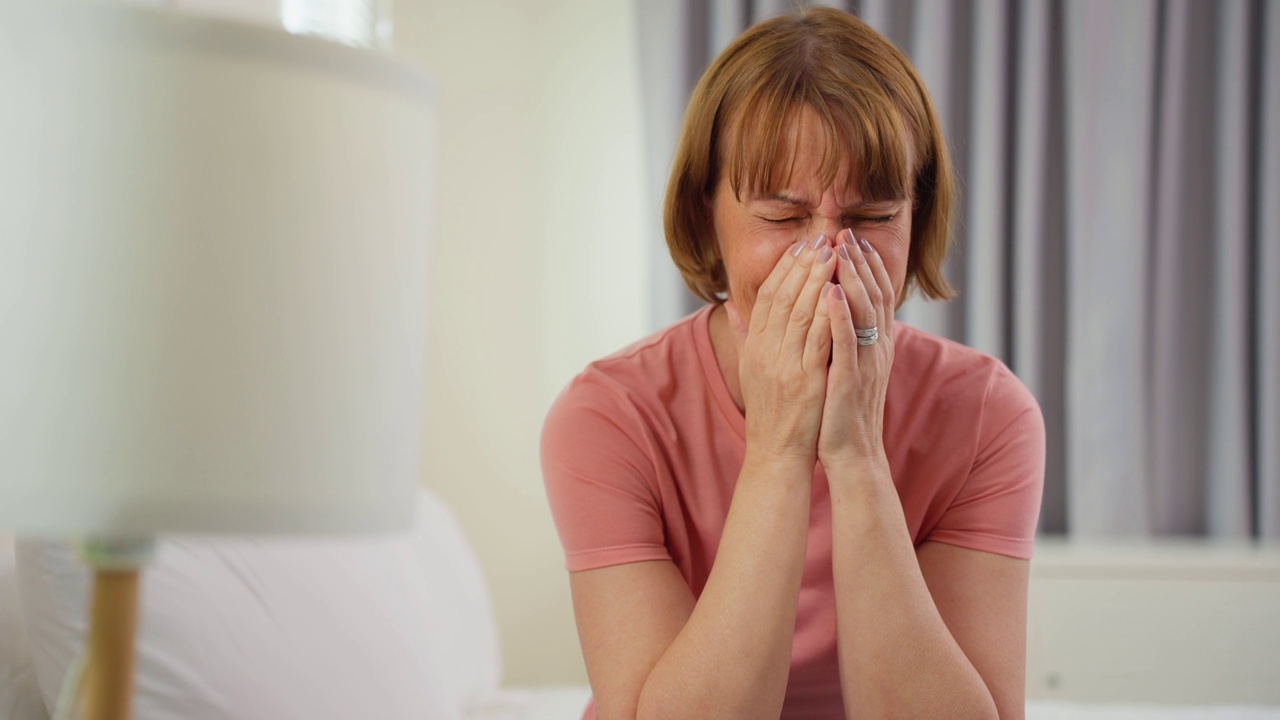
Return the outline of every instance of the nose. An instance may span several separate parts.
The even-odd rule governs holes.
[[[845,240],[839,235],[843,228],[839,218],[815,218],[811,224],[810,235],[815,237],[820,233],[824,235],[833,248]]]

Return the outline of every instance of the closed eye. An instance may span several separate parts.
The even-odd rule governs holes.
[[[854,223],[887,224],[896,218],[896,213],[892,214],[880,216],[860,217],[853,218]]]
[[[805,218],[799,217],[792,217],[774,218],[761,216],[761,219],[774,224],[783,224],[795,222],[803,220]]]

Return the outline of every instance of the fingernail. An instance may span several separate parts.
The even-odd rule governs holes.
[[[803,251],[807,244],[806,242],[802,240],[796,243],[796,244],[791,252],[792,256],[798,258],[802,251]]]
[[[848,252],[846,243],[841,243],[838,247],[838,253],[843,260],[851,262],[851,258]]]
[[[811,248],[815,250],[817,249],[826,242],[826,236],[820,233],[817,237],[814,238]]]
[[[846,228],[841,231],[840,234],[845,236],[845,243],[854,243],[855,239],[851,229]]]
[[[875,252],[873,248],[869,242],[864,238],[863,238],[858,241],[861,248],[865,253],[873,253]]]
[[[845,302],[845,294],[841,286],[837,284],[833,284],[833,288],[831,291],[832,295],[837,302]]]
[[[832,256],[833,252],[829,246],[824,246],[821,250],[818,256],[818,262],[823,263],[827,262]]]

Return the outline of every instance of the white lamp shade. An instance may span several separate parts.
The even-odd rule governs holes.
[[[377,54],[259,27],[116,5],[0,1],[0,467],[0,526],[37,534],[360,532],[407,527],[421,468],[428,209],[434,94],[426,79]]]

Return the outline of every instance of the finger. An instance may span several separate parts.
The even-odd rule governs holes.
[[[797,263],[797,258],[807,246],[807,241],[801,240],[787,249],[779,259],[770,273],[757,291],[755,302],[748,325],[748,330],[756,335],[764,332],[770,318],[770,313],[778,288]]]
[[[872,272],[881,295],[881,300],[877,305],[880,317],[879,334],[891,336],[895,315],[897,301],[891,279],[881,257],[864,237],[859,242],[859,247]]]
[[[831,356],[832,347],[831,342],[831,323],[828,296],[832,288],[836,287],[832,282],[825,282],[820,290],[816,305],[814,319],[809,325],[802,357],[802,367],[806,370],[825,370],[828,366]]]
[[[829,319],[831,343],[831,363],[833,370],[837,368],[850,368],[856,366],[857,358],[857,345],[852,316],[850,312],[847,296],[840,285],[835,285],[824,299]]]
[[[773,294],[769,309],[768,326],[771,332],[781,333],[776,337],[783,338],[791,329],[791,315],[803,290],[820,247],[826,245],[826,237],[820,234],[809,242],[801,244],[799,252],[792,251],[795,256],[794,261],[786,275],[782,277]]]
[[[865,329],[876,327],[878,318],[877,307],[873,299],[874,295],[872,289],[876,287],[871,271],[859,248],[850,244],[853,236],[849,232],[849,242],[842,243],[839,250],[840,260],[838,265],[837,276],[846,297],[855,327]]]
[[[823,289],[834,273],[835,256],[830,246],[825,243],[825,237],[819,236],[823,243],[820,248],[815,251],[811,249],[802,254],[802,263],[805,255],[811,256],[809,260],[808,274],[800,288],[795,302],[788,314],[787,331],[782,341],[781,351],[792,357],[800,356],[804,351],[810,327],[814,320]]]
[[[732,299],[727,299],[724,304],[731,329],[740,342],[745,341],[748,332],[748,328],[741,315],[735,303]]]

